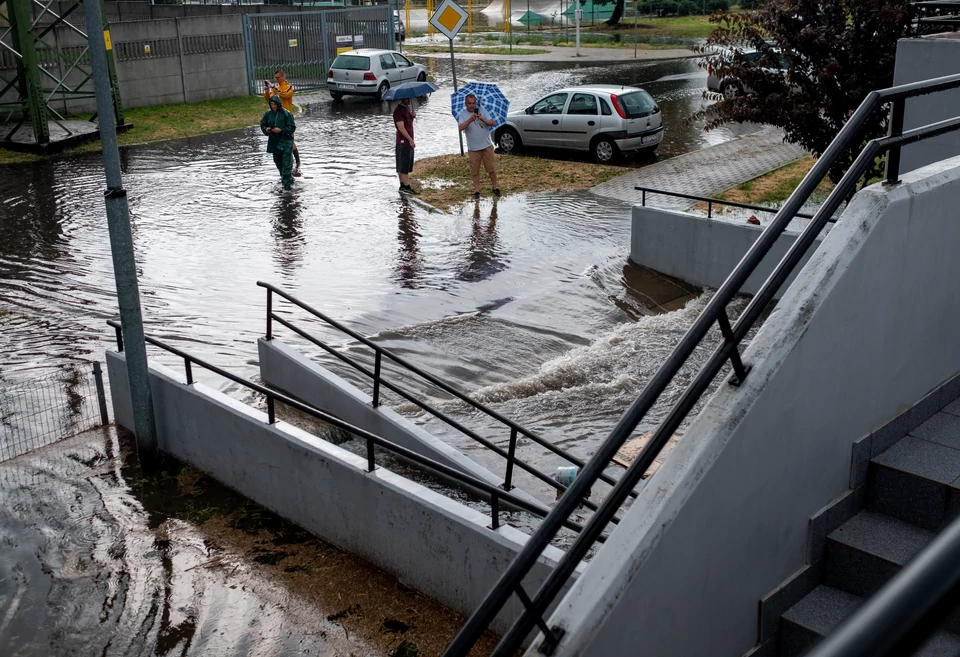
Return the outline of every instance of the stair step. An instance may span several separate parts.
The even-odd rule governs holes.
[[[780,657],[797,657],[805,652],[843,620],[857,609],[864,600],[860,597],[829,586],[820,585],[782,615],[780,646]]]
[[[960,513],[960,450],[940,443],[911,435],[904,438],[884,452],[871,460],[868,473],[867,508],[931,530],[938,530]],[[913,431],[929,437],[940,435],[956,420],[960,424],[960,417],[940,413]],[[944,422],[939,416],[949,418]]]
[[[864,598],[840,590],[829,586],[821,585],[782,615],[779,657],[800,657],[834,629],[863,603]],[[960,635],[946,631],[936,632],[912,657],[960,657]]]
[[[827,541],[825,569],[825,584],[855,595],[866,597],[874,593],[935,537],[935,533],[889,516],[868,511],[863,511],[829,534]]]

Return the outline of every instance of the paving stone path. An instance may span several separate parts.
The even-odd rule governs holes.
[[[711,196],[788,164],[804,156],[807,151],[796,145],[784,143],[782,129],[764,125],[760,130],[718,145],[706,148],[641,168],[596,186],[590,190],[596,194],[640,204],[641,192],[633,188],[640,186],[701,196]],[[685,210],[695,203],[685,199],[647,193],[647,202],[666,209]]]

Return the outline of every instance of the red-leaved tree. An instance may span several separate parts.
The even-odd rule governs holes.
[[[905,0],[769,0],[756,11],[711,17],[717,27],[701,50],[707,56],[702,63],[720,77],[734,93],[728,93],[708,110],[707,130],[731,122],[756,122],[782,127],[789,142],[795,143],[820,156],[869,92],[892,85],[897,40],[907,35],[909,23]],[[869,139],[885,134],[886,114],[879,112],[866,124],[861,141],[841,157],[829,173],[832,181],[837,183]],[[867,177],[880,173],[878,163]]]

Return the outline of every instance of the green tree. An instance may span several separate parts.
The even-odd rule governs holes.
[[[767,0],[763,7],[751,12],[711,17],[718,26],[700,50],[707,55],[701,64],[726,82],[731,91],[704,113],[710,118],[707,130],[729,123],[756,122],[778,126],[785,131],[787,141],[795,143],[820,156],[869,92],[892,86],[897,40],[907,36],[909,24],[905,0]],[[868,140],[885,134],[886,115],[879,111],[866,125],[860,142],[842,156],[830,172],[830,179],[837,183]],[[880,172],[877,163],[868,178]]]

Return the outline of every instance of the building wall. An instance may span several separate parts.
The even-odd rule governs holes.
[[[958,157],[904,175],[900,186],[875,185],[858,193],[746,349],[742,358],[754,367],[742,387],[721,385],[658,471],[641,490],[628,513],[548,621],[568,630],[556,655],[633,655],[641,653],[661,657],[740,657],[757,642],[758,601],[804,565],[809,518],[850,487],[852,445],[960,372],[960,285],[960,265],[955,246],[959,241],[960,161]]]
[[[187,386],[171,369],[151,364],[150,378],[159,447],[342,549],[359,556],[457,612],[469,614],[480,602],[530,536],[506,525],[490,530],[490,517],[379,466],[368,473],[366,459],[281,421],[270,425],[265,414],[199,383]],[[124,355],[109,350],[106,355],[116,423],[131,428],[132,412]],[[562,553],[551,547],[525,582],[531,591],[538,589]],[[521,612],[518,600],[500,614],[494,628],[502,633]]]
[[[894,82],[895,86],[960,73],[960,33],[948,33],[941,35],[911,39],[904,39],[898,42]],[[960,88],[931,95],[908,99],[905,103],[904,129],[912,129],[957,116],[956,109],[960,104]],[[901,172],[910,171],[960,154],[960,133],[954,132],[906,146],[902,149]]]

